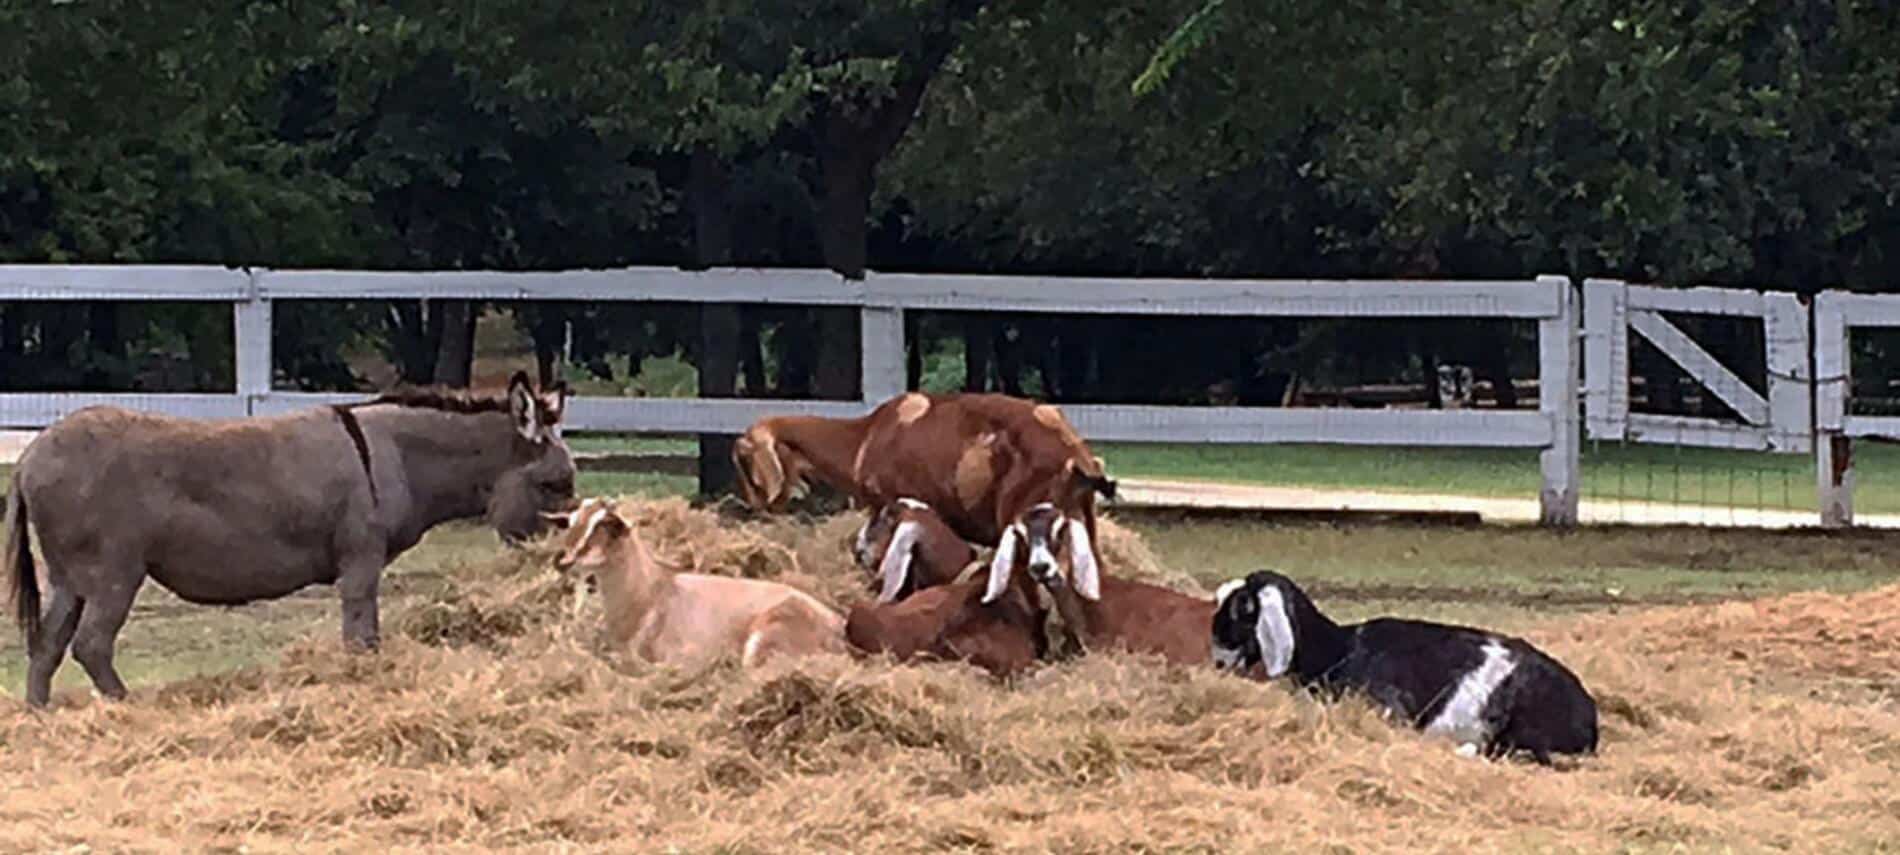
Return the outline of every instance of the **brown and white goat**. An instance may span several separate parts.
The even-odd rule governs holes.
[[[872,588],[879,592],[879,602],[894,602],[913,592],[954,582],[977,558],[976,548],[956,535],[928,504],[904,496],[882,506],[870,515],[853,538],[851,551],[859,566],[873,574]]]
[[[1096,493],[1113,498],[1116,484],[1056,406],[995,394],[936,395],[908,392],[884,402],[866,416],[850,419],[792,416],[767,418],[756,423],[734,444],[733,457],[739,473],[742,498],[755,509],[776,510],[807,480],[822,483],[851,495],[860,506],[878,508],[903,496],[927,502],[961,538],[975,543],[994,544],[1015,517],[1032,505],[1047,501],[1082,519],[1093,533]]]
[[[980,574],[958,582],[961,571],[975,559],[975,551],[957,535],[927,505],[912,499],[901,499],[880,509],[859,533],[856,551],[862,564],[877,563],[879,596],[876,602],[860,603],[849,609],[845,633],[850,646],[867,653],[889,653],[898,661],[925,659],[967,661],[1002,678],[1025,670],[1048,653],[1044,629],[1046,614],[1031,584],[1020,575],[995,602],[985,602],[987,579]]]
[[[1113,578],[1102,573],[1086,525],[1045,502],[1029,509],[1007,529],[992,561],[987,597],[1004,595],[1014,579],[1025,574],[1049,592],[1067,628],[1086,651],[1114,649],[1157,655],[1177,664],[1209,663],[1212,657],[1210,628],[1217,603],[1144,582]]]
[[[563,519],[569,530],[557,567],[564,572],[579,570],[593,575],[602,594],[607,632],[612,640],[648,662],[692,666],[736,653],[745,667],[753,667],[775,656],[843,651],[844,618],[809,594],[783,584],[760,580],[677,572],[659,562],[626,519],[605,501],[590,500]]]

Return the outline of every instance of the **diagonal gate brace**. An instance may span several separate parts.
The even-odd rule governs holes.
[[[1692,378],[1709,390],[1741,416],[1749,425],[1766,426],[1769,420],[1769,403],[1687,335],[1657,312],[1652,310],[1631,310],[1628,314],[1629,325],[1676,363]]]

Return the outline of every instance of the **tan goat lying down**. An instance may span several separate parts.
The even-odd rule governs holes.
[[[777,582],[700,574],[675,572],[658,561],[628,522],[606,500],[588,499],[577,510],[553,520],[568,529],[567,545],[556,564],[564,573],[579,569],[595,577],[603,599],[606,627],[611,639],[644,660],[660,664],[693,666],[735,653],[749,669],[775,656],[844,650],[844,618],[807,593]]]

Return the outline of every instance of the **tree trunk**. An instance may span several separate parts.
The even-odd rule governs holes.
[[[741,324],[738,334],[743,376],[748,397],[763,397],[767,395],[769,386],[766,376],[765,356],[760,337],[762,321],[757,312],[749,309],[740,309]]]
[[[703,145],[694,151],[690,162],[688,194],[694,221],[694,265],[698,270],[731,263],[732,233],[726,165],[712,148]],[[742,341],[740,311],[736,305],[701,304],[699,312],[700,342],[697,367],[700,398],[730,398],[735,396]],[[702,433],[698,437],[698,490],[703,499],[731,492],[736,476],[731,460],[732,436]]]
[[[542,304],[534,308],[529,333],[533,344],[537,371],[537,381],[544,389],[556,381],[556,365],[565,343],[566,323],[566,311],[554,309],[553,304]]]
[[[981,12],[984,0],[952,0],[941,8],[941,17],[928,23],[919,47],[902,58],[903,66],[889,96],[866,104],[861,95],[847,90],[818,103],[812,121],[823,186],[820,195],[819,235],[826,265],[848,279],[863,279],[867,266],[869,212],[877,165],[893,150],[914,119],[930,81],[957,43],[960,27]],[[860,346],[855,315],[834,310],[819,313],[820,348],[815,391],[822,397],[853,399],[861,395]]]
[[[124,346],[120,336],[119,306],[109,302],[91,304],[87,309],[88,317],[87,339],[92,358],[88,360],[86,384],[103,388],[109,388],[131,378],[113,376],[116,364],[124,353]]]
[[[1091,400],[1086,389],[1091,351],[1095,345],[1090,320],[1071,317],[1063,324],[1060,336],[1057,358],[1060,377],[1059,390],[1065,401],[1081,403]]]
[[[874,161],[861,146],[824,146],[821,158],[824,184],[819,223],[821,246],[827,266],[848,279],[862,279],[866,273],[869,205],[873,184]],[[813,309],[818,345],[812,392],[818,398],[849,400],[860,397],[860,344],[856,321],[849,309]]]
[[[1479,367],[1484,376],[1492,385],[1494,394],[1495,406],[1501,409],[1515,409],[1518,405],[1518,397],[1511,374],[1510,361],[1510,349],[1508,340],[1499,340],[1483,346],[1483,358]]]
[[[907,389],[921,389],[924,364],[924,349],[921,332],[921,320],[919,314],[913,311],[904,313],[906,356],[906,369]]]
[[[964,391],[968,393],[979,393],[987,391],[991,349],[991,326],[987,319],[979,315],[970,315],[963,318],[963,336],[965,348],[965,368]]]
[[[0,390],[12,390],[16,386],[11,379],[20,376],[24,370],[20,360],[24,352],[23,339],[24,325],[17,307],[0,304]]]
[[[441,331],[437,307],[425,300],[399,302],[391,306],[389,325],[398,377],[405,382],[419,384],[430,383],[433,377]]]
[[[1022,340],[1020,328],[1008,322],[996,323],[995,344],[997,374],[1000,388],[1005,394],[1016,397],[1022,397]]]
[[[436,305],[440,317],[438,346],[434,378],[434,383],[453,388],[467,388],[471,381],[475,330],[477,315],[475,304],[467,300],[443,300]]]

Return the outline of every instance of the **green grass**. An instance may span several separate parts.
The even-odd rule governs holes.
[[[571,450],[576,453],[607,454],[696,455],[699,446],[694,438],[678,436],[577,433],[569,432],[565,437]]]
[[[1208,445],[1099,443],[1095,447],[1117,477],[1194,479],[1242,484],[1327,487],[1492,496],[1536,496],[1541,482],[1538,453],[1531,449],[1427,448],[1291,444],[1283,445]],[[1584,495],[1590,499],[1622,499],[1806,510],[1815,508],[1813,457],[1809,456],[1628,444],[1586,443],[1582,456]],[[1856,510],[1870,513],[1900,513],[1900,446],[1863,442],[1855,445]]]

